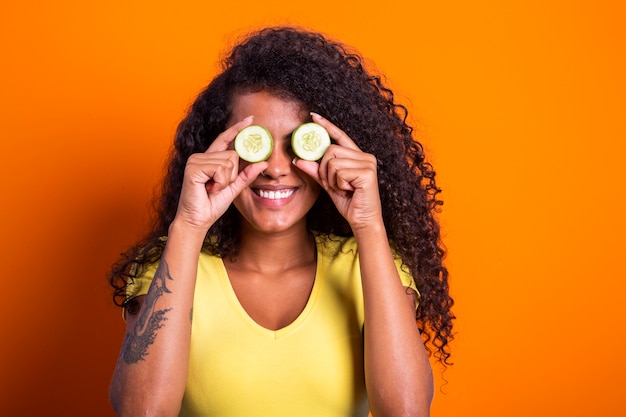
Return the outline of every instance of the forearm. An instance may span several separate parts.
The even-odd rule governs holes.
[[[130,321],[111,385],[111,401],[118,415],[177,415],[186,384],[191,327],[191,315],[199,254],[204,236],[198,232],[188,230],[173,222],[170,228],[167,244],[147,295],[143,301],[140,313]]]
[[[400,280],[388,242],[384,226],[380,223],[355,231],[359,254],[363,285],[365,316],[365,366],[366,382],[371,409],[374,417],[389,416],[421,416],[428,415],[433,393],[432,373],[427,355],[416,325],[414,308],[406,289]]]

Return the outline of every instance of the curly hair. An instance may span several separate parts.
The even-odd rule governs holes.
[[[222,62],[222,70],[199,95],[178,127],[161,194],[156,202],[156,215],[150,231],[144,239],[125,253],[113,267],[109,279],[114,291],[114,300],[117,305],[133,308],[124,295],[129,280],[142,275],[146,265],[158,261],[164,246],[164,238],[176,213],[187,159],[194,153],[203,152],[225,128],[231,114],[232,99],[235,94],[259,91],[269,91],[284,98],[297,100],[308,110],[321,114],[343,130],[363,151],[376,156],[383,217],[389,239],[414,277],[420,295],[416,318],[428,351],[444,365],[449,364],[450,353],[449,344],[453,337],[452,322],[455,318],[451,311],[453,301],[449,294],[448,271],[443,263],[445,252],[440,236],[440,227],[436,217],[441,201],[433,167],[426,161],[422,145],[414,138],[413,129],[406,122],[408,112],[405,106],[395,103],[393,92],[383,84],[381,76],[366,68],[363,57],[345,45],[320,34],[292,27],[272,27],[252,33],[232,49]],[[203,250],[222,257],[235,256],[238,245],[238,222],[233,205],[208,231]],[[322,193],[307,216],[308,227],[318,233],[348,236],[352,234],[349,225],[339,213],[326,193]]]

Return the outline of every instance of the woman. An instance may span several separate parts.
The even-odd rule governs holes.
[[[444,364],[448,362],[453,318],[435,211],[440,203],[434,173],[406,122],[406,108],[394,103],[392,92],[363,68],[361,57],[321,35],[293,28],[268,28],[248,37],[226,57],[223,70],[200,95],[179,127],[154,226],[148,236],[114,267],[111,279],[117,303],[124,307],[127,331],[111,385],[111,401],[118,415],[246,416],[367,416],[428,415],[434,387],[427,352],[432,352]],[[314,162],[296,159],[289,142],[292,131],[309,120],[324,126],[334,141],[321,160]],[[239,159],[232,145],[237,132],[252,124],[264,126],[274,138],[274,149],[267,160],[251,164]]]

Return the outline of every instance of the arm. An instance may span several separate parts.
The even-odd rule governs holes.
[[[118,415],[157,415],[174,416],[178,414],[187,378],[188,357],[191,328],[191,313],[198,258],[203,237],[195,236],[174,222],[171,226],[167,244],[147,295],[141,301],[140,313],[133,315],[127,314],[126,333],[113,378],[110,390],[111,402]]]
[[[429,360],[415,322],[415,294],[408,294],[401,282],[387,240],[383,225],[372,225],[371,228],[359,230],[355,235],[359,249],[363,285],[365,309],[365,369],[367,389],[373,416],[428,416],[433,395],[433,380]]]
[[[300,160],[296,161],[298,167],[316,179],[328,193],[339,211],[349,222],[358,245],[363,286],[365,315],[364,348],[366,386],[373,417],[394,416],[428,416],[433,393],[433,380],[429,361],[415,321],[415,294],[408,294],[399,277],[392,255],[383,221],[378,187],[376,157],[363,153],[345,133],[319,115],[313,114],[313,120],[325,127],[336,143],[330,147],[319,164]]]
[[[242,171],[238,172],[238,157],[234,151],[227,149],[237,132],[251,123],[252,119],[248,118],[235,124],[219,136],[205,153],[192,155],[187,162],[178,209],[174,220],[169,228],[168,239],[158,267],[147,294],[140,302],[141,306],[138,315],[129,315],[127,319],[126,334],[117,362],[110,389],[110,400],[118,416],[177,416],[186,385],[191,331],[191,316],[199,255],[206,234],[212,224],[224,213],[235,197],[257,177],[267,166],[266,162],[249,165]]]

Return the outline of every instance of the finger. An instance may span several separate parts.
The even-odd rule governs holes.
[[[346,150],[350,153],[355,151],[345,149],[340,146],[333,144],[328,149],[326,153],[320,162],[319,174],[322,182],[325,186],[332,187],[336,187],[336,174],[339,169],[359,162],[350,155],[346,155]],[[359,152],[358,155],[362,155],[360,151],[355,152]]]
[[[251,164],[247,166],[240,172],[235,180],[232,184],[232,189],[234,196],[237,196],[241,191],[249,186],[261,174],[264,170],[268,168],[269,163],[263,160],[262,162]]]
[[[349,174],[350,170],[345,168],[343,169],[339,169],[333,166],[329,166],[328,172],[327,185],[330,189],[334,190],[349,191],[353,191],[356,189],[351,185],[351,181],[354,177]]]
[[[238,159],[229,156],[226,152],[207,154],[204,153],[192,155],[188,161],[185,170],[185,181],[191,184],[202,184],[205,188],[207,193],[211,193],[216,192],[226,187],[235,180],[238,170],[237,165]]]
[[[208,185],[213,184],[210,188],[213,190],[219,190],[224,188],[234,181],[236,180],[236,171],[232,170],[232,166],[219,165],[213,172],[211,181],[207,183],[207,190],[209,189]]]
[[[319,163],[312,161],[307,161],[296,157],[292,162],[297,168],[306,174],[314,179],[320,185],[324,186],[324,185],[320,176],[320,167]]]
[[[328,160],[326,165],[322,172],[326,171],[328,186],[344,190],[353,190],[360,187],[360,184],[365,184],[369,182],[377,183],[377,176],[376,159],[370,154],[359,153],[359,159],[347,158],[332,158]],[[350,184],[348,187],[346,183]]]
[[[236,123],[229,127],[216,138],[213,142],[208,148],[206,152],[210,152],[223,151],[228,150],[230,145],[234,140],[238,132],[244,128],[252,124],[253,116],[251,115]]]
[[[190,169],[198,169],[203,170],[206,172],[216,172],[210,178],[216,181],[233,182],[238,172],[239,159],[234,151],[223,151],[225,152],[202,153],[192,155],[189,159],[187,165]]]
[[[354,169],[344,169],[337,172],[336,181],[336,185],[337,189],[345,191],[354,191],[357,189],[367,188],[365,186],[367,182],[366,177],[367,171],[360,169],[356,168]]]
[[[352,149],[357,150],[361,150],[350,137],[342,130],[329,121],[317,113],[311,112],[311,117],[314,122],[319,124],[325,128],[328,132],[330,136],[338,145],[346,147]]]

